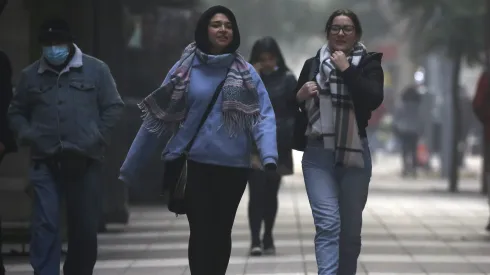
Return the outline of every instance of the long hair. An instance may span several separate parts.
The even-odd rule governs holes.
[[[267,36],[256,41],[253,46],[251,52],[249,63],[254,64],[258,62],[261,54],[264,53],[270,53],[275,56],[277,61],[278,71],[283,72],[289,70],[285,63],[285,61],[279,46],[275,39],[269,36]]]

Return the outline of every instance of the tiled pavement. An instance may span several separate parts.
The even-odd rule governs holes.
[[[357,274],[383,275],[462,274],[468,275],[479,274],[490,274],[490,238],[483,229],[488,217],[488,208],[484,198],[467,192],[457,195],[450,195],[444,192],[445,183],[430,181],[404,181],[396,178],[374,177],[372,183],[372,187],[364,217],[363,242],[364,244]],[[141,274],[160,274],[164,275],[189,274],[186,255],[188,232],[185,216],[178,218],[160,208],[155,207],[133,208],[130,225],[124,228],[120,228],[121,232],[100,235],[100,254],[96,269],[96,274],[132,275]],[[241,204],[233,233],[234,245],[228,274],[285,275],[316,274],[313,242],[314,228],[308,203],[301,180],[302,176],[298,174],[285,180],[280,196],[280,209],[275,232],[278,255],[271,257],[251,258],[247,256],[249,245],[249,235],[246,208],[248,197],[246,192]],[[7,259],[8,275],[32,274],[26,260],[14,263],[12,259]],[[477,186],[474,181],[466,181],[461,184],[467,190],[476,190]]]

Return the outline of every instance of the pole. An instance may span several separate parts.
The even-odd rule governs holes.
[[[483,157],[481,189],[482,193],[485,194],[489,191],[487,182],[489,181],[490,159],[490,147],[489,149],[490,144],[488,144],[485,138],[485,130],[482,137],[483,149]],[[484,73],[490,73],[490,29],[485,34],[485,62]],[[490,0],[486,0],[486,12],[484,22],[484,26],[490,24]],[[490,84],[488,88],[487,94],[490,94]]]

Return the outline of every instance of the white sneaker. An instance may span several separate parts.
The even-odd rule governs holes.
[[[263,252],[261,247],[257,246],[255,246],[251,248],[250,253],[251,256],[261,256]]]

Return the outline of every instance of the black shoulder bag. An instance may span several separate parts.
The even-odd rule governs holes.
[[[167,190],[169,193],[168,210],[178,215],[182,215],[186,214],[185,192],[187,181],[187,165],[188,155],[201,128],[205,122],[215,103],[224,85],[226,77],[217,87],[211,100],[205,112],[202,117],[195,134],[184,150],[181,156],[174,160],[166,161],[164,163],[163,188],[162,187],[164,194]]]

